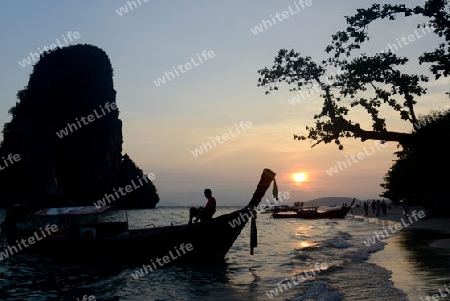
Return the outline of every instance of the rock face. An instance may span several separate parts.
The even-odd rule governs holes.
[[[2,143],[0,147],[0,168],[1,206],[5,206],[18,201],[23,201],[32,207],[42,207],[92,205],[106,194],[112,193],[144,176],[142,172],[127,155],[122,156],[122,124],[116,104],[116,92],[113,86],[113,70],[108,57],[104,51],[92,45],[76,45],[55,50],[42,56],[39,62],[35,65],[26,88],[18,92],[19,101],[9,112],[12,116],[12,120],[4,126]],[[110,204],[129,206],[135,208],[154,208],[159,199],[155,186],[150,180],[146,183],[123,194]],[[9,154],[20,156],[20,160],[7,159]]]

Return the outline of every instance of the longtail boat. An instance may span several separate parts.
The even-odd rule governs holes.
[[[251,254],[253,254],[253,248],[257,246],[256,235],[256,213],[255,209],[261,201],[269,186],[274,180],[274,195],[277,195],[275,177],[275,173],[269,169],[264,169],[259,182],[251,200],[244,208],[209,220],[192,224],[158,227],[133,230],[128,229],[128,220],[119,222],[88,222],[63,226],[63,223],[57,223],[58,229],[54,233],[50,233],[48,223],[41,220],[43,218],[51,218],[65,220],[75,216],[87,219],[91,218],[98,219],[98,214],[115,209],[108,206],[97,208],[93,206],[87,207],[52,208],[38,211],[28,218],[28,224],[35,225],[29,229],[22,229],[18,227],[18,221],[13,213],[8,212],[2,225],[2,234],[6,239],[10,253],[17,252],[19,247],[25,251],[30,251],[46,255],[84,261],[97,260],[113,262],[120,260],[135,260],[142,259],[147,260],[166,257],[176,261],[214,260],[223,259],[237,238],[248,221],[252,219],[251,232]],[[19,244],[23,240],[34,243],[28,243],[28,247]]]
[[[288,218],[311,219],[341,219],[345,218],[347,214],[350,210],[355,201],[354,198],[350,206],[344,206],[339,209],[326,211],[323,212],[319,212],[317,207],[304,207],[293,214],[287,214],[275,213],[270,216],[277,219],[284,218]]]

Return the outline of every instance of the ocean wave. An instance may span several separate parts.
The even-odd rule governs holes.
[[[343,295],[335,288],[330,284],[324,281],[320,280],[313,283],[302,296],[296,297],[291,300],[296,301],[306,301],[310,300],[327,301],[339,301],[343,299]]]
[[[331,246],[334,248],[342,249],[346,249],[351,247],[354,245],[350,243],[343,237],[337,237],[335,238],[329,239],[325,241],[326,244]]]

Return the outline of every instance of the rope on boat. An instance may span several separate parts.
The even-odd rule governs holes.
[[[274,199],[278,200],[278,189],[277,185],[276,180],[277,179],[273,178],[273,185],[272,194]]]
[[[254,248],[257,247],[257,232],[256,219],[256,215],[255,213],[251,219],[251,223],[250,242],[251,251],[250,249],[250,255],[253,255],[254,253]]]

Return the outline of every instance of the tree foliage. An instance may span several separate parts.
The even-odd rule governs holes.
[[[315,121],[314,126],[306,126],[307,135],[294,135],[294,139],[303,140],[309,139],[313,141],[313,147],[321,143],[336,143],[340,149],[344,148],[341,142],[342,138],[357,138],[363,141],[371,139],[376,140],[396,141],[402,144],[410,143],[413,134],[387,130],[386,118],[380,115],[380,109],[386,107],[396,112],[401,119],[410,122],[412,127],[417,123],[415,108],[418,99],[427,92],[422,85],[430,79],[424,75],[405,72],[403,67],[409,60],[390,51],[377,53],[373,55],[362,53],[358,56],[354,55],[370,37],[368,27],[373,21],[385,19],[393,20],[398,16],[410,17],[419,15],[429,19],[428,24],[438,36],[443,37],[444,42],[434,49],[419,56],[419,64],[428,63],[430,71],[434,74],[436,80],[443,76],[448,76],[450,71],[450,46],[450,18],[447,0],[428,0],[423,6],[409,7],[405,5],[375,4],[366,9],[358,9],[356,14],[345,17],[348,25],[344,31],[340,31],[332,36],[332,43],[324,49],[329,55],[328,59],[318,62],[293,50],[280,49],[272,67],[259,70],[258,86],[266,87],[266,94],[279,89],[279,85],[283,83],[289,86],[291,91],[297,91],[317,85],[321,88],[322,108],[314,117]],[[350,109],[362,107],[371,119],[371,128],[364,128],[349,118]],[[339,74],[327,78],[327,73],[331,70],[339,70]],[[418,23],[418,27],[426,25]]]
[[[416,204],[439,205],[448,199],[448,191],[446,190],[448,179],[446,174],[450,168],[450,161],[448,158],[448,145],[450,145],[450,112],[446,111],[443,115],[433,111],[428,115],[420,118],[422,122],[419,130],[413,134],[414,138],[414,143],[404,144],[402,150],[396,153],[398,158],[388,172],[381,185],[386,191],[381,195],[397,202],[404,200],[411,204]]]

